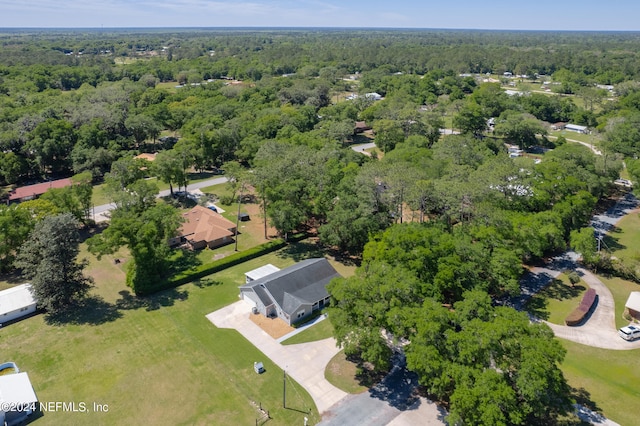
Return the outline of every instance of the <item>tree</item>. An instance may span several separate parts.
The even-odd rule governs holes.
[[[161,286],[167,279],[170,264],[169,259],[171,252],[168,243],[168,239],[174,237],[181,220],[178,210],[171,206],[163,203],[140,210],[131,208],[119,207],[113,211],[110,223],[106,230],[88,240],[89,251],[99,256],[113,253],[123,246],[127,246],[133,258],[127,269],[127,285],[131,287],[136,294],[148,294]]]
[[[375,134],[375,141],[377,146],[385,153],[394,149],[397,144],[404,141],[404,132],[401,125],[397,121],[386,119],[375,121],[373,127]]]
[[[166,151],[162,151],[158,153],[152,165],[152,172],[162,181],[169,184],[172,197],[173,195],[173,184],[182,185],[186,186],[187,178],[187,174],[182,161],[178,152],[173,149]]]
[[[546,135],[547,131],[537,119],[527,114],[514,113],[511,111],[507,111],[500,116],[495,125],[495,132],[499,135],[504,136],[506,140],[517,145],[522,149],[538,144],[536,135]]]
[[[424,306],[412,310],[408,327],[416,329],[406,350],[408,367],[418,373],[420,383],[437,397],[450,402],[449,423],[454,424],[484,425],[489,424],[551,424],[555,418],[571,409],[569,388],[559,366],[564,357],[565,351],[557,340],[553,339],[553,333],[545,324],[531,324],[526,314],[507,307],[494,307],[486,293],[477,290],[466,293],[464,299],[456,303],[452,312],[426,299]]]
[[[88,223],[91,212],[93,188],[92,183],[92,175],[89,170],[71,177],[74,184],[72,187],[74,193],[82,209],[84,222]]]
[[[25,209],[14,206],[0,206],[0,272],[9,272],[13,267],[13,263],[20,247],[27,239],[34,226],[35,222],[31,213]]]
[[[596,238],[594,234],[595,230],[591,227],[585,227],[578,230],[571,231],[570,238],[571,247],[577,252],[581,254],[584,263],[588,265],[593,263],[596,259],[597,253],[597,245]]]
[[[31,281],[32,288],[38,305],[44,308],[50,313],[54,314],[71,308],[75,302],[79,302],[87,294],[93,282],[91,278],[83,275],[83,270],[89,263],[85,260],[78,262],[80,236],[78,231],[79,223],[69,212],[61,215],[47,217],[37,224],[27,240],[22,246],[19,253],[16,265],[21,268],[24,276]]]
[[[453,119],[453,125],[463,133],[470,133],[477,137],[486,131],[487,125],[487,121],[489,117],[483,110],[483,108],[474,102],[467,102],[460,110],[458,114]]]

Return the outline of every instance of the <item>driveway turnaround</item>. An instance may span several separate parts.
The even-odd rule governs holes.
[[[581,326],[561,326],[546,322],[546,323],[554,332],[557,337],[594,347],[613,350],[627,350],[640,348],[640,340],[632,342],[626,341],[618,336],[615,321],[615,306],[613,297],[609,289],[594,275],[588,271],[582,268],[575,269],[581,276],[582,280],[586,282],[590,288],[593,288],[597,294],[597,299],[592,313],[588,316],[586,321]]]
[[[340,350],[336,345],[335,339],[330,338],[314,342],[283,346],[250,320],[249,316],[251,311],[250,305],[243,301],[238,301],[206,316],[216,327],[235,329],[247,339],[309,392],[315,403],[320,414],[348,395],[325,380],[324,372],[328,363]]]

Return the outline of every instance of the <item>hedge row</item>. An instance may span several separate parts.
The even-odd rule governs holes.
[[[177,287],[230,267],[234,266],[277,250],[284,247],[289,243],[301,241],[309,236],[306,233],[302,232],[290,236],[287,241],[280,239],[273,240],[258,246],[231,255],[210,263],[205,264],[193,269],[179,273],[167,280],[141,292],[136,292],[136,295],[141,296],[149,295],[159,291]]]
[[[590,287],[585,293],[579,306],[565,318],[565,324],[568,326],[574,326],[578,325],[582,322],[589,312],[593,306],[596,300],[596,291]]]
[[[281,239],[277,239],[263,244],[244,251],[235,253],[210,263],[201,265],[193,270],[186,271],[173,277],[170,281],[172,287],[178,286],[184,284],[225,269],[274,251],[286,246],[286,242]]]

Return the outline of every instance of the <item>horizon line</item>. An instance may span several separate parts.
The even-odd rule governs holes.
[[[7,30],[11,31],[30,30],[46,31],[75,30],[176,30],[341,30],[412,31],[476,31],[499,32],[520,32],[557,33],[640,33],[640,30],[616,29],[617,30],[591,29],[511,29],[489,28],[451,28],[419,27],[363,27],[329,26],[156,26],[137,26],[107,27],[103,26],[97,27],[29,27],[18,26],[14,27],[0,27],[0,32]]]

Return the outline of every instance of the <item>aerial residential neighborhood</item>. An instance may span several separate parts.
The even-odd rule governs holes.
[[[569,10],[563,4],[530,32],[527,20],[515,29],[429,29],[413,19],[431,19],[433,5],[395,3],[393,15],[374,3],[363,8],[302,3],[286,9],[261,2],[227,11],[205,1],[188,7],[162,2],[144,11],[160,28],[110,23],[142,16],[137,1],[120,5],[121,13],[91,0],[84,7],[6,4],[0,16],[0,169],[0,426],[97,424],[298,425],[635,425],[640,337],[640,117],[640,35],[618,26],[637,6],[627,4],[610,31],[579,27],[573,32],[554,19]],[[52,28],[65,22],[67,14],[106,19],[94,28]],[[447,8],[465,26],[476,28],[471,3]],[[508,18],[533,14],[516,4],[491,13]],[[343,22],[363,14],[381,27],[351,28]],[[193,27],[204,16],[229,22]],[[52,24],[36,24],[47,10]],[[268,20],[288,25],[268,29]],[[240,26],[234,10],[246,15]]]

